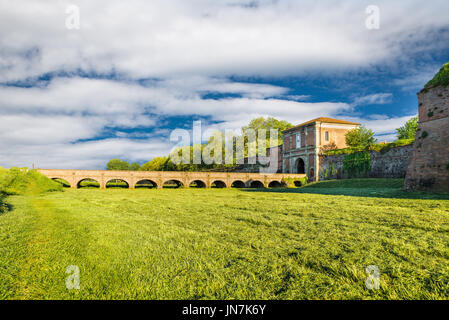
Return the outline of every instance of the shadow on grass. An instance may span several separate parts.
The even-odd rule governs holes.
[[[331,195],[338,195],[360,197],[389,198],[404,199],[421,199],[444,200],[449,200],[449,193],[407,192],[402,190],[403,183],[403,179],[348,179],[346,180],[333,180],[314,183],[298,188],[283,188],[261,189],[241,189],[246,192],[262,192],[285,193],[308,194]]]
[[[0,193],[0,215],[1,215],[13,210],[14,206],[10,204],[5,202],[6,195],[1,195]]]

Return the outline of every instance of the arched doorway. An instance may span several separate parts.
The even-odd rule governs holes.
[[[310,171],[310,176],[308,178],[309,180],[314,181],[315,179],[315,175],[314,168],[311,168]]]
[[[305,168],[305,163],[303,159],[299,158],[296,162],[296,167],[298,175],[299,174],[304,174],[306,173]]]

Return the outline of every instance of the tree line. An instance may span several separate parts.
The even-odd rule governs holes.
[[[232,160],[232,164],[225,164],[224,160],[221,165],[216,163],[210,164],[201,163],[199,164],[175,164],[169,156],[156,157],[142,165],[136,162],[132,163],[119,159],[112,159],[107,164],[107,170],[156,171],[196,171],[225,170],[230,169],[236,165],[237,161],[235,154]],[[273,129],[278,131],[278,138],[277,145],[282,145],[282,131],[294,127],[290,122],[278,120],[272,117],[265,118],[260,117],[251,120],[249,124],[241,128],[241,136],[235,139],[245,139],[244,143],[244,147],[245,156],[248,156],[248,142],[244,132],[249,129],[257,130],[262,129],[268,131],[266,145],[270,146],[269,139],[270,141],[269,131]],[[345,137],[346,143],[350,148],[363,150],[367,150],[377,143],[374,132],[363,125],[358,128],[348,131]],[[396,129],[397,133],[397,139],[400,141],[405,140],[414,139],[418,128],[418,117],[413,117],[402,126]],[[175,150],[172,152],[180,154],[183,150],[189,154],[191,159],[193,158],[194,146],[190,145]],[[215,143],[213,135],[208,142],[199,146],[202,151]],[[323,151],[327,151],[337,149],[331,145],[327,145]],[[223,149],[222,155],[226,155]],[[223,133],[216,133],[223,135]]]
[[[218,131],[210,138],[208,142],[200,145],[191,145],[176,149],[170,155],[161,157],[156,157],[140,166],[138,163],[129,163],[120,159],[112,159],[107,164],[107,170],[123,170],[146,171],[198,171],[221,170],[226,170],[234,167],[237,163],[235,148],[237,141],[242,142],[244,146],[244,157],[248,157],[248,151],[250,148],[248,144],[248,138],[244,133],[251,129],[256,132],[256,141],[257,141],[257,134],[258,130],[264,130],[267,132],[266,137],[266,146],[275,147],[270,144],[270,130],[276,130],[278,134],[278,138],[274,146],[278,146],[282,144],[282,131],[294,126],[290,123],[283,120],[279,120],[272,117],[259,117],[250,121],[248,125],[242,127],[240,135],[234,138],[232,163],[228,163],[225,158],[225,146],[221,145],[222,151],[222,164],[213,163],[209,164],[201,162],[200,164],[184,163],[175,164],[171,159],[175,154],[190,154],[190,159],[193,159],[194,148],[198,148],[202,153],[206,148],[214,150],[213,147],[217,140],[217,135],[221,135],[221,140],[224,141],[225,139],[224,133]],[[212,150],[211,156],[214,156]],[[258,146],[256,142],[256,150]]]

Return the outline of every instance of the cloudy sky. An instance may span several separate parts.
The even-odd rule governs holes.
[[[202,120],[204,128],[237,129],[257,116],[272,116],[296,124],[321,116],[325,116],[357,121],[373,129],[381,140],[393,140],[395,129],[417,113],[416,94],[449,58],[449,2],[445,0],[431,0],[426,3],[416,0],[379,1],[347,0],[294,1],[282,0],[241,1],[235,0],[130,0],[126,1],[104,0],[0,0],[0,165],[57,168],[103,169],[108,159],[116,158],[143,163],[156,156],[167,154],[173,145],[169,140],[170,132],[176,128],[192,129],[192,120]],[[380,29],[367,28],[366,22],[371,16],[366,10],[370,4],[379,7]],[[79,9],[79,29],[76,25],[76,10]]]

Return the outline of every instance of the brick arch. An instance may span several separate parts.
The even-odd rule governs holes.
[[[279,188],[286,187],[286,184],[284,182],[277,180],[271,180],[270,182],[269,180],[268,187],[271,188]]]
[[[214,184],[216,185],[216,188],[227,188],[228,186],[224,180],[217,179],[213,181],[212,180],[211,187],[213,183]]]
[[[235,184],[234,188],[245,188],[245,182],[243,180],[237,179],[235,180],[234,180],[230,183],[230,187],[233,187],[234,183]]]
[[[108,183],[113,181],[115,180],[119,180],[125,182],[127,184],[127,188],[131,188],[132,186],[132,185],[128,180],[121,177],[108,177],[108,179],[105,179],[105,186],[106,188]]]
[[[162,187],[163,188],[166,183],[172,181],[176,182],[178,184],[179,182],[179,187],[181,187],[185,186],[184,181],[180,180],[182,179],[172,178],[167,178],[169,179],[162,180],[162,183],[161,181],[160,187]]]
[[[52,180],[54,180],[59,179],[64,181],[68,184],[70,188],[72,188],[72,184],[70,179],[65,178],[61,177],[48,177]]]
[[[198,188],[207,188],[208,186],[207,182],[206,182],[201,179],[193,179],[189,181],[188,186],[189,187],[190,187],[192,183],[197,182],[198,182],[203,185]]]
[[[137,185],[141,182],[149,182],[154,185],[154,188],[158,188],[159,186],[158,182],[155,181],[155,180],[147,178],[143,179],[135,179],[137,180],[134,186],[134,188],[138,188],[139,186]]]
[[[251,188],[264,188],[265,186],[263,182],[263,181],[256,179],[254,180],[249,180],[247,183],[247,185]]]
[[[99,184],[100,188],[102,187],[101,182],[99,178],[97,177],[92,177],[86,176],[88,177],[78,178],[75,185],[76,188],[79,188],[79,185],[82,181],[87,180],[93,180]]]
[[[240,173],[190,172],[134,172],[98,170],[73,170],[51,169],[38,169],[36,170],[49,178],[59,178],[64,179],[69,182],[72,188],[76,188],[80,181],[87,179],[92,179],[99,183],[101,188],[105,188],[105,182],[114,179],[121,179],[127,182],[132,190],[135,186],[136,182],[143,180],[150,180],[155,182],[158,188],[162,188],[163,184],[171,180],[176,181],[184,186],[188,186],[188,183],[194,180],[200,180],[205,183],[207,188],[211,187],[211,182],[219,180],[224,182],[228,187],[241,181],[247,187],[251,181],[257,180],[264,184],[265,188],[273,180],[281,181],[285,178],[292,179],[302,179],[306,177],[306,174],[293,174],[289,173],[281,174]],[[306,159],[306,166],[308,165]]]

